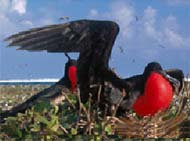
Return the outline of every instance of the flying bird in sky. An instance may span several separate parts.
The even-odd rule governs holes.
[[[58,19],[60,20],[67,20],[71,19],[67,16],[63,16]]]
[[[100,84],[104,86],[104,82],[107,81],[120,91],[125,90],[127,94],[120,106],[121,110],[129,109],[126,107],[134,107],[133,105],[140,97],[146,91],[147,95],[149,95],[149,90],[152,86],[151,83],[155,81],[155,86],[157,86],[159,83],[165,85],[165,90],[161,90],[158,94],[156,90],[152,90],[157,96],[150,100],[156,101],[161,92],[163,94],[169,94],[173,93],[173,87],[181,87],[183,78],[183,74],[181,70],[174,70],[166,71],[161,68],[160,64],[154,62],[149,64],[145,69],[144,73],[140,75],[134,76],[126,79],[118,77],[109,67],[109,59],[111,55],[112,48],[114,44],[116,38],[119,32],[119,25],[112,21],[84,20],[80,20],[62,24],[51,25],[39,28],[35,28],[30,30],[21,32],[17,34],[10,36],[5,40],[9,42],[9,46],[19,46],[18,50],[39,51],[46,51],[51,53],[58,52],[63,53],[76,52],[80,53],[79,57],[77,61],[77,70],[73,68],[72,71],[73,72],[77,71],[77,80],[79,84],[80,91],[81,97],[81,101],[85,103],[89,97],[89,93],[93,93],[93,97],[96,97],[97,93],[92,91],[90,86],[96,84]],[[68,77],[72,78],[73,80],[73,85],[77,85],[74,79],[75,76],[70,74]],[[136,104],[137,106],[133,109],[138,109],[141,104]],[[168,107],[165,105],[161,105],[161,108]],[[150,107],[151,106],[146,106],[145,110]],[[156,72],[156,74],[152,75],[152,72]],[[121,66],[122,68],[126,68],[125,66]],[[154,87],[157,88],[162,89],[161,87]],[[149,112],[148,114],[153,114]],[[141,109],[141,111],[145,109]]]

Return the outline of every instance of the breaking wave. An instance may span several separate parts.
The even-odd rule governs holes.
[[[45,83],[49,84],[54,83],[59,81],[59,79],[55,78],[44,78],[40,79],[16,79],[4,80],[0,80],[0,84],[2,85],[15,84],[47,84]]]

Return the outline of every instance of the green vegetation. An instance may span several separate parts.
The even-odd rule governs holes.
[[[81,138],[80,136],[74,137],[81,133],[88,135],[97,135],[88,137],[97,139],[106,135],[112,135],[111,124],[108,124],[108,119],[101,118],[102,113],[97,108],[93,107],[90,103],[86,105],[82,105],[80,110],[75,107],[77,100],[77,95],[72,94],[68,93],[70,94],[65,95],[65,100],[58,106],[51,103],[51,101],[41,101],[36,104],[30,109],[28,109],[24,114],[20,113],[15,117],[7,117],[6,122],[0,125],[0,131],[1,129],[0,137],[5,139],[14,138],[20,138],[35,139],[40,138],[44,139],[71,138],[75,137],[77,139]],[[33,86],[13,86],[9,87],[4,85],[1,92],[2,101],[9,105],[9,108],[16,105],[16,103],[21,103],[31,96],[32,94],[37,92],[43,89],[48,86],[34,86],[36,88],[32,88]],[[16,94],[11,95],[11,92]],[[4,107],[6,105],[0,104]],[[24,90],[20,89],[23,87]],[[8,100],[8,102],[4,102]],[[28,92],[26,93],[22,92]]]
[[[0,106],[1,110],[6,110],[10,109],[16,105],[23,102],[29,98],[33,95],[50,86],[48,85],[0,85]]]
[[[88,103],[84,105],[80,102],[80,108],[76,108],[77,103],[78,99],[80,101],[80,93],[74,94],[68,93],[63,95],[65,98],[59,106],[52,104],[52,101],[40,101],[36,104],[30,109],[29,109],[23,114],[19,113],[16,117],[7,117],[6,122],[0,125],[0,138],[5,139],[9,139],[13,138],[20,139],[31,139],[56,140],[60,138],[78,140],[88,140],[113,139],[117,139],[125,137],[131,138],[156,138],[160,137],[169,138],[178,138],[181,134],[179,129],[181,124],[185,119],[189,118],[189,107],[188,103],[183,107],[179,106],[184,102],[184,96],[187,97],[190,95],[190,87],[186,84],[183,92],[179,94],[176,94],[172,105],[167,111],[161,112],[154,116],[150,117],[141,118],[137,116],[131,111],[128,117],[122,118],[115,117],[115,111],[113,111],[113,114],[109,116],[106,115],[106,111],[101,111],[98,107],[98,103],[91,104],[91,97]],[[17,104],[21,103],[27,99],[32,95],[42,90],[49,85],[25,85],[21,86],[17,85],[18,86],[1,86],[1,93],[0,97],[1,111],[8,109]]]

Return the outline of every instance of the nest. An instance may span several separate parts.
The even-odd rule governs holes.
[[[33,121],[36,120],[37,125],[46,124],[36,117],[36,114],[40,116],[44,119],[45,118],[49,126],[49,122],[54,121],[52,117],[56,117],[56,121],[54,126],[57,129],[46,128],[44,127],[43,131],[35,132],[35,134],[43,135],[47,135],[51,134],[48,131],[53,131],[51,135],[55,136],[55,132],[59,138],[63,135],[94,135],[99,136],[103,138],[108,137],[109,140],[109,135],[130,138],[190,138],[190,119],[189,115],[190,111],[190,83],[185,82],[184,86],[181,92],[175,92],[173,100],[171,105],[167,110],[158,112],[156,115],[141,118],[132,111],[130,111],[124,116],[120,117],[116,114],[120,103],[125,95],[125,91],[117,100],[118,102],[114,105],[115,107],[111,113],[111,115],[108,109],[111,107],[105,106],[104,110],[100,108],[100,104],[103,103],[100,98],[101,94],[102,87],[98,85],[94,87],[99,87],[97,100],[93,101],[94,100],[91,94],[87,103],[85,104],[81,103],[80,92],[78,88],[76,94],[72,94],[70,93],[60,86],[57,85],[45,90],[42,96],[34,103],[36,104],[42,102],[41,106],[45,105],[45,108],[44,112],[38,112],[34,110],[36,108],[28,109],[26,112],[14,119],[13,125],[14,124],[22,125],[26,125],[27,133],[30,134],[33,132],[29,127],[34,125]],[[53,106],[46,106],[47,103],[42,103],[47,101],[48,99]],[[56,110],[58,106],[54,106],[58,104],[60,106],[60,110]],[[25,131],[23,127],[19,127],[19,130]],[[21,118],[26,120],[20,120]],[[49,107],[49,110],[46,109]],[[8,125],[9,128],[9,124],[4,124]]]
[[[113,125],[114,130],[115,134],[116,134],[127,137],[128,138],[185,138],[190,137],[190,119],[189,115],[190,109],[190,84],[186,82],[181,92],[177,93],[178,92],[175,93],[173,101],[170,107],[165,111],[160,112],[155,115],[151,117],[146,117],[140,118],[135,114],[133,113],[126,117],[118,118]]]
[[[161,111],[154,115],[155,116],[140,117],[131,111],[125,116],[120,117],[116,116],[117,109],[119,105],[115,105],[115,109],[112,111],[113,115],[107,117],[107,112],[106,108],[102,115],[98,115],[99,111],[97,105],[94,106],[91,102],[91,96],[86,107],[79,101],[80,105],[80,109],[76,111],[80,120],[74,126],[78,131],[79,127],[83,134],[90,135],[94,135],[97,129],[97,124],[101,123],[101,134],[102,136],[106,134],[105,131],[107,127],[112,127],[111,135],[115,135],[124,137],[129,138],[185,138],[190,137],[190,119],[189,115],[190,111],[190,84],[186,83],[180,92],[175,91],[174,97],[172,103],[168,109],[164,111]],[[101,85],[98,94],[99,92],[98,96],[101,92]],[[77,94],[79,98],[80,101],[80,94]],[[121,101],[122,97],[118,100]]]

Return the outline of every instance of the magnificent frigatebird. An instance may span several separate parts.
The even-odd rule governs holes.
[[[39,92],[28,99],[22,103],[17,105],[9,110],[4,111],[1,113],[0,114],[0,123],[5,121],[4,120],[4,119],[10,116],[15,116],[19,113],[23,113],[37,103],[44,100],[48,100],[53,101],[53,103],[57,104],[61,103],[62,100],[66,98],[65,97],[63,94],[63,90],[67,92],[72,91],[70,92],[74,92],[76,88],[76,78],[77,80],[76,73],[76,69],[77,61],[73,59],[71,59],[66,53],[65,55],[67,56],[68,60],[65,64],[65,70],[64,77],[62,78],[57,82],[53,85]]]
[[[7,38],[6,41],[10,42],[9,46],[19,46],[19,50],[37,51],[41,51],[45,50],[49,52],[80,52],[80,53],[77,65],[77,75],[78,81],[80,85],[81,96],[81,100],[85,103],[88,99],[89,93],[89,86],[92,84],[102,83],[105,80],[109,81],[116,87],[120,89],[124,89],[128,92],[130,87],[130,83],[126,82],[125,80],[120,78],[113,72],[109,69],[108,65],[109,59],[114,42],[117,35],[119,31],[119,26],[115,22],[109,21],[78,20],[80,21],[75,21],[63,24],[53,25],[47,26],[40,28],[36,28],[13,35]]]
[[[116,37],[119,32],[119,25],[112,21],[83,20],[78,20],[67,23],[61,24],[51,25],[39,28],[35,28],[28,31],[21,32],[17,34],[10,36],[5,40],[9,42],[9,46],[19,46],[18,50],[38,51],[57,52],[62,52],[66,53],[71,52],[78,52],[80,53],[79,57],[77,61],[77,78],[79,85],[81,97],[81,101],[85,103],[88,100],[90,91],[94,96],[98,93],[92,93],[90,86],[95,84],[99,84],[104,85],[105,80],[109,82],[116,88],[120,91],[124,89],[127,94],[122,103],[121,104],[121,109],[126,109],[132,105],[139,96],[144,94],[144,89],[147,81],[152,72],[157,72],[166,80],[172,84],[171,86],[177,86],[177,84],[180,88],[183,80],[183,74],[181,70],[177,70],[163,71],[159,63],[150,63],[145,69],[144,73],[141,75],[134,76],[130,78],[124,79],[117,76],[108,66],[109,60],[111,53]],[[135,99],[131,103],[130,99]],[[166,82],[160,81],[161,84]],[[177,83],[179,79],[181,83]]]

